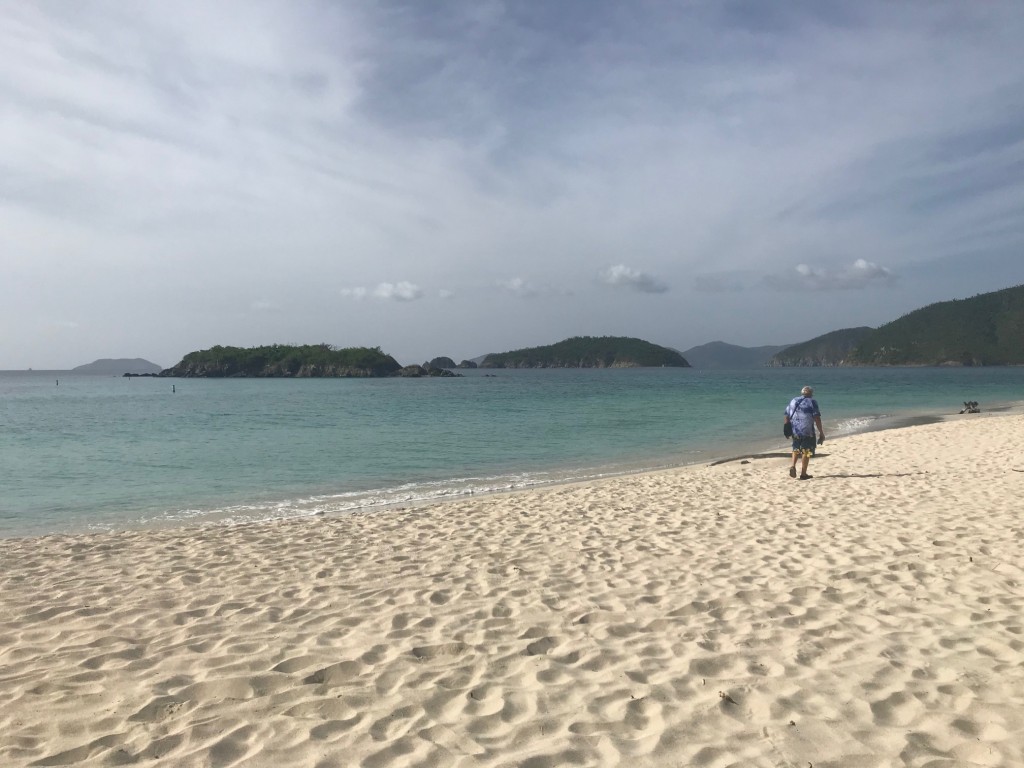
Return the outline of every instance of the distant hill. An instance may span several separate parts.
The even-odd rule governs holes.
[[[730,344],[720,341],[716,341],[685,350],[682,354],[691,366],[702,369],[735,369],[756,368],[765,366],[775,354],[787,348],[788,345],[774,345],[749,348]]]
[[[247,348],[218,346],[188,354],[175,366],[162,372],[161,376],[218,378],[229,377],[278,378],[290,377],[301,378],[326,377],[377,377],[397,375],[402,368],[394,359],[377,348],[355,348],[339,349],[327,344],[312,345],[275,345]]]
[[[158,374],[162,370],[160,366],[147,360],[139,358],[132,359],[99,359],[91,363],[74,367],[71,372],[78,373],[120,376],[126,373],[139,374]]]
[[[854,349],[874,330],[868,326],[834,331],[805,342],[787,347],[773,356],[767,364],[770,367],[830,367],[848,365]]]
[[[480,364],[479,368],[612,368],[635,367],[689,367],[687,360],[678,352],[640,339],[623,337],[585,337],[572,338],[550,345],[488,355]]]
[[[914,311],[879,328],[860,342],[850,359],[850,365],[955,365],[975,366],[1024,364],[1024,285],[963,299],[936,303]]]

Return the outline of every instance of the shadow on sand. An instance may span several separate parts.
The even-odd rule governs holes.
[[[819,471],[812,475],[812,479],[874,479],[886,477],[906,477],[928,473],[923,471],[888,473],[869,473],[865,474],[853,473],[846,473],[824,474],[820,473],[820,467],[816,467]],[[711,462],[707,466],[717,466],[733,462],[746,463],[756,459],[781,458],[792,458],[792,453],[787,451],[744,455],[721,459]],[[811,462],[814,469],[814,461],[829,456],[825,453],[819,451]],[[1024,472],[1024,470],[1015,469],[1013,471]]]
[[[826,479],[867,478],[900,477],[906,477],[923,474],[927,474],[927,472],[920,471],[916,472],[888,473],[854,474],[855,473],[833,474],[815,474],[814,478]]]

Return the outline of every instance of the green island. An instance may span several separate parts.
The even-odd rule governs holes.
[[[939,302],[911,312],[877,329],[861,341],[850,355],[849,365],[927,365],[995,366],[1024,364],[1024,285],[963,299]]]
[[[778,351],[764,365],[781,367],[876,366],[991,366],[1024,365],[1024,284],[970,298],[935,303],[916,310],[878,328],[862,327],[837,330]],[[169,377],[259,377],[264,378],[428,376],[459,376],[449,369],[477,367],[471,360],[455,366],[452,358],[438,357],[423,365],[403,366],[378,347],[338,348],[328,344],[302,345],[274,345],[246,348],[219,346],[187,354],[178,364],[158,374]],[[478,367],[485,369],[538,368],[592,368],[691,367],[681,352],[636,338],[577,336],[553,344],[486,355]],[[736,351],[751,351],[717,342],[709,346],[702,366],[712,366],[724,347],[735,365]],[[770,353],[770,347],[754,350],[758,355]],[[156,375],[131,372],[124,375]]]
[[[582,336],[570,338],[555,344],[487,355],[480,364],[479,368],[604,368],[665,367],[689,367],[689,362],[678,352],[637,338],[619,337],[598,337]]]
[[[274,345],[245,348],[218,345],[208,349],[189,353],[176,365],[161,372],[160,376],[189,378],[194,377],[214,378],[243,377],[273,378],[354,377],[379,377],[399,375],[403,368],[394,359],[377,348],[356,347],[340,349],[328,344],[304,345]]]
[[[938,302],[913,311],[876,329],[865,327],[839,330],[787,348],[773,356],[767,365],[783,367],[790,366],[999,366],[1024,364],[1024,285],[963,299]]]

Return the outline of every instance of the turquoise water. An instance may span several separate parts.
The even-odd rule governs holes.
[[[130,379],[41,372],[0,372],[0,536],[182,524],[194,521],[244,521],[348,511],[699,462],[751,452],[787,449],[781,434],[781,410],[805,383],[814,385],[829,436],[897,425],[916,418],[957,413],[964,400],[977,400],[985,410],[1024,401],[1024,368],[917,368],[913,369],[763,369],[744,371],[703,371],[691,369],[470,371],[458,379],[340,379],[278,380]]]

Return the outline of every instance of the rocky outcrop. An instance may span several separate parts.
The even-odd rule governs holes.
[[[159,375],[163,377],[202,378],[368,378],[394,375],[394,371],[375,367],[311,364],[293,366],[283,363],[267,365],[255,370],[226,364],[204,363],[184,363],[163,371]]]
[[[401,368],[397,375],[408,378],[425,377],[458,377],[462,374],[457,374],[448,369],[432,367],[428,364],[424,366],[414,364]]]
[[[598,359],[554,359],[545,361],[515,360],[504,362],[486,360],[478,367],[488,369],[513,369],[578,368],[633,368],[652,367],[639,362],[627,360],[617,360],[609,361]]]

